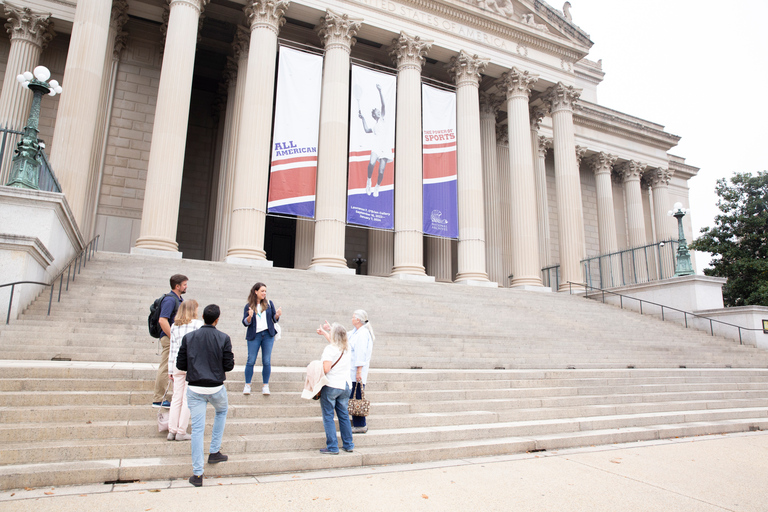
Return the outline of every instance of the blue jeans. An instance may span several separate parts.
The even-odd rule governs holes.
[[[350,399],[354,398],[361,399],[361,389],[365,389],[365,384],[360,384],[359,387],[357,382],[353,382],[351,391],[350,395]],[[366,416],[352,416],[352,427],[366,427]]]
[[[354,446],[350,421],[348,413],[348,404],[350,392],[350,388],[347,384],[344,390],[327,386],[322,387],[320,400],[326,440],[327,449],[333,452],[338,452],[339,450],[334,421],[334,409],[338,418],[340,433],[344,449],[352,450]]]
[[[204,436],[207,403],[211,403],[215,411],[215,416],[209,453],[216,453],[220,450],[228,408],[228,400],[226,388],[222,387],[219,391],[211,395],[199,394],[187,389],[188,406],[190,410],[192,430],[191,437],[191,451],[194,475],[199,476],[203,474],[204,458],[203,452]]]
[[[245,370],[245,380],[246,384],[250,384],[253,376],[253,369],[260,347],[262,351],[262,379],[264,384],[268,384],[271,373],[271,354],[274,343],[274,337],[269,335],[269,331],[266,330],[258,332],[253,340],[247,340],[248,354]]]

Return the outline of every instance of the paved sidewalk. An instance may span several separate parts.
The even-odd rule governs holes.
[[[87,510],[131,511],[204,510],[250,511],[259,509],[281,511],[325,510],[406,511],[482,510],[527,511],[620,511],[768,511],[768,433],[756,432],[613,445],[509,456],[447,461],[429,463],[236,478],[205,479],[203,488],[194,488],[184,480],[22,490],[0,493],[0,511],[25,510],[64,512]]]

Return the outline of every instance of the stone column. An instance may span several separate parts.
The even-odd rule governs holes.
[[[459,226],[457,282],[476,283],[488,283],[485,253],[485,228],[483,204],[483,193],[482,146],[480,138],[480,126],[479,87],[480,74],[490,60],[476,56],[471,56],[462,50],[458,57],[452,57],[449,70],[457,86],[457,155]]]
[[[534,164],[536,188],[537,200],[537,216],[538,222],[539,244],[540,263],[542,268],[552,266],[551,247],[551,239],[549,215],[548,202],[548,190],[546,174],[546,156],[548,151],[552,146],[552,139],[542,136],[537,135],[534,141]]]
[[[508,276],[512,274],[512,250],[511,227],[511,195],[510,164],[508,134],[507,125],[497,125],[496,130],[497,148],[497,163],[499,174],[499,186],[501,229],[502,263],[503,283],[499,283],[500,286],[509,287],[510,281]]]
[[[618,244],[615,220],[615,209],[613,196],[612,167],[616,160],[615,156],[601,151],[590,159],[589,164],[595,174],[597,203],[599,242],[600,255],[607,255],[618,252]],[[620,260],[614,256],[600,264],[602,287],[611,287],[620,285],[621,275]]]
[[[267,193],[271,152],[271,133],[276,67],[277,39],[279,29],[285,22],[284,13],[291,2],[285,0],[249,0],[244,10],[250,29],[249,55],[245,81],[245,93],[242,106],[234,171],[234,182],[228,251],[225,261],[271,266],[271,262],[267,262],[264,247]]]
[[[656,242],[666,241],[672,239],[677,239],[677,223],[675,218],[667,215],[667,212],[673,208],[669,197],[668,186],[674,171],[663,168],[658,168],[646,173],[650,180],[654,207],[654,215],[656,235]]]
[[[350,17],[346,14],[340,15],[328,10],[319,25],[319,35],[326,49],[323,71],[318,156],[314,251],[310,269],[320,271],[331,269],[347,273],[354,273],[354,269],[349,269],[344,255],[346,220],[346,184],[348,157],[350,54],[355,36],[363,20]]]
[[[539,77],[512,67],[509,72],[502,74],[499,85],[506,92],[510,151],[511,207],[511,219],[513,262],[511,286],[541,286],[541,267],[539,255],[539,249],[536,195],[536,184],[533,166],[533,159],[529,110],[529,95],[532,87]]]
[[[91,158],[94,141],[94,128],[97,124],[99,112],[99,103],[93,99],[100,96],[105,57],[108,51],[108,37],[112,2],[101,0],[81,0],[77,2],[64,75],[65,90],[59,101],[55,130],[51,147],[50,161],[64,192],[78,226],[82,230],[87,221],[87,193]]]
[[[33,94],[21,87],[17,81],[17,75],[27,71],[32,71],[38,65],[40,56],[43,50],[54,36],[51,14],[36,13],[26,7],[17,7],[6,2],[4,6],[7,21],[5,25],[10,39],[10,49],[0,96],[0,127],[20,131],[25,127],[32,102]],[[14,147],[6,146],[4,161],[0,163],[0,185],[5,185],[9,177],[10,164]]]
[[[433,277],[439,282],[452,282],[451,247],[451,240],[447,238],[435,237],[426,237],[427,250],[426,267],[427,274]]]
[[[411,36],[401,31],[399,38],[393,40],[390,54],[398,69],[397,86],[396,146],[395,175],[395,224],[393,277],[405,278],[414,276],[427,278],[423,264],[423,193],[422,184],[423,170],[421,110],[421,71],[425,56],[433,42],[423,40],[418,36]]]
[[[246,94],[246,81],[249,53],[250,29],[239,24],[232,44],[235,58],[229,59],[226,74],[228,87],[225,126],[225,134],[220,165],[220,169],[215,230],[216,234],[215,249],[215,259],[219,261],[225,259],[229,242],[230,228],[234,190],[234,179],[243,101]]]
[[[566,86],[561,82],[547,90],[546,97],[549,104],[553,125],[553,144],[555,160],[556,195],[558,211],[560,269],[560,291],[568,290],[568,281],[580,283],[584,280],[581,264],[585,254],[583,213],[580,176],[576,158],[573,119],[573,107],[581,92],[572,86]]]
[[[90,173],[86,198],[86,224],[80,228],[88,240],[95,236],[95,228],[101,184],[106,155],[113,101],[121,52],[125,46],[128,34],[122,30],[128,19],[128,0],[113,0],[112,4],[111,19],[108,35],[108,48],[113,50],[105,54],[104,69],[99,100],[98,117],[94,137],[90,167]]]
[[[368,274],[376,276],[390,276],[394,265],[394,232],[374,229],[368,229]]]
[[[621,164],[617,169],[623,180],[626,200],[627,214],[627,224],[629,236],[629,244],[631,249],[641,247],[647,244],[641,186],[641,177],[647,165],[634,161],[629,161]],[[632,259],[637,282],[643,282],[647,280],[646,261],[641,252],[635,251]]]
[[[294,267],[298,269],[307,269],[310,267],[314,251],[315,224],[313,219],[297,218],[296,233]]]
[[[480,134],[481,138],[484,202],[484,211],[486,248],[486,267],[489,279],[503,287],[507,279],[503,272],[502,253],[500,193],[499,173],[497,161],[496,115],[503,99],[485,92],[480,92]]]

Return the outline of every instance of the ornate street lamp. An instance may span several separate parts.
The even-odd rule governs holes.
[[[37,136],[39,132],[38,127],[42,94],[53,96],[62,92],[62,88],[56,80],[47,81],[50,77],[50,72],[45,66],[37,66],[32,73],[27,71],[17,76],[18,81],[22,87],[32,90],[34,96],[27,123],[14,155],[9,180],[6,186],[38,190],[40,163],[37,159],[40,147]]]
[[[673,210],[668,211],[668,215],[676,218],[678,222],[679,240],[679,244],[677,252],[677,257],[676,270],[674,276],[683,276],[696,274],[695,273],[692,266],[690,255],[684,235],[682,220],[685,215],[691,211],[688,209],[684,209],[682,203],[678,202],[673,205]]]

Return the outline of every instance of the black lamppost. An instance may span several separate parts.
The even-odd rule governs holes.
[[[359,275],[361,274],[361,270],[362,266],[367,260],[363,258],[361,254],[357,254],[357,257],[352,260],[356,265],[356,274]]]

